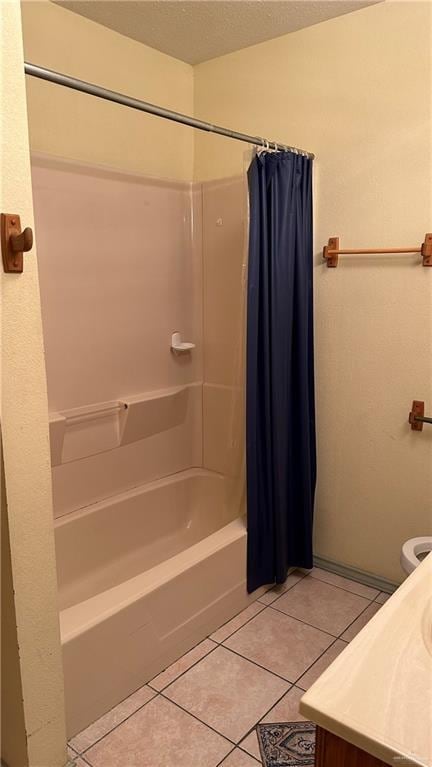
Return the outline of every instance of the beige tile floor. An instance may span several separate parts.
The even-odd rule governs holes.
[[[300,721],[299,702],[304,692],[336,657],[386,601],[386,594],[336,575],[315,568],[308,574],[293,572],[282,586],[274,587],[156,677],[72,739],[69,745],[69,758],[79,767],[216,767],[256,767],[261,763],[255,727],[258,722]]]

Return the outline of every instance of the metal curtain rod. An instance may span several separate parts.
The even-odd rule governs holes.
[[[26,74],[38,78],[100,98],[151,114],[204,131],[217,134],[270,149],[287,151],[306,156],[310,159],[314,159],[314,154],[301,149],[276,142],[270,142],[264,138],[251,136],[187,116],[177,112],[137,99],[128,96],[46,68],[25,62],[24,69]]]

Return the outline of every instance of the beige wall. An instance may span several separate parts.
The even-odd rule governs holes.
[[[421,244],[425,232],[432,230],[430,93],[431,89],[430,3],[386,2],[199,65],[195,69],[195,116],[243,131],[294,144],[315,152],[315,199],[316,377],[319,479],[316,508],[316,554],[394,580],[400,579],[399,550],[404,539],[431,532],[432,476],[432,433],[425,428],[422,434],[411,432],[405,421],[413,398],[424,399],[432,411],[432,270],[419,267],[417,257],[344,259],[337,271],[323,267],[320,253],[329,236],[338,234],[346,247]],[[232,176],[240,169],[245,145],[197,132],[195,147],[195,177],[200,180]]]
[[[1,501],[0,505],[1,519],[1,653],[1,731],[3,735],[1,745],[1,755],[8,765],[15,764],[19,767],[27,767],[28,759],[23,702],[21,673],[13,583],[8,516],[3,460],[1,455],[0,469],[1,473]]]
[[[190,180],[192,176],[194,132],[189,128],[41,81],[28,77],[26,81],[32,151],[173,179]],[[29,61],[171,109],[189,114],[193,111],[193,71],[191,66],[130,39],[53,3],[31,0],[22,4],[22,11],[25,57]]]
[[[2,723],[2,757],[10,767],[23,767],[28,763],[33,767],[62,767],[66,761],[63,684],[59,635],[52,513],[46,390],[36,250],[35,246],[25,257],[25,269],[22,275],[1,273],[1,385],[1,421],[5,478],[5,495],[2,487],[2,533],[7,537],[2,542],[2,598],[7,602],[3,614],[6,648],[2,648],[2,660],[7,670],[2,679],[2,695],[6,713]],[[0,3],[0,20],[2,57],[1,126],[3,148],[0,211],[20,214],[22,225],[33,227],[33,217],[19,4],[15,2]]]

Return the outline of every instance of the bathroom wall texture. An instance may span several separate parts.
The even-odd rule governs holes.
[[[31,150],[78,161],[92,163],[169,179],[190,180],[192,176],[194,134],[189,128],[41,81],[28,77],[26,81],[30,130]],[[35,0],[22,2],[22,13],[25,59],[29,61],[171,109],[189,114],[193,112],[193,70],[191,66],[130,39],[51,2]]]
[[[195,67],[195,115],[246,132],[294,144],[315,152],[315,317],[316,382],[319,474],[316,507],[316,554],[396,581],[400,580],[399,552],[403,540],[431,532],[432,484],[432,430],[415,433],[406,425],[412,399],[424,399],[429,413],[432,409],[432,270],[419,267],[417,257],[342,257],[335,271],[322,266],[321,251],[329,236],[338,235],[346,247],[419,245],[432,226],[431,171],[431,4],[422,2],[386,2],[202,64]],[[228,177],[238,173],[245,145],[197,132],[195,138],[195,176],[198,181]]]
[[[67,762],[63,686],[58,618],[47,416],[47,403],[36,246],[24,257],[25,265],[23,274],[5,274],[1,268],[1,415],[2,445],[5,474],[1,490],[2,540],[1,564],[2,598],[2,730],[1,757],[10,767],[30,765],[61,767]],[[2,143],[1,211],[20,214],[22,226],[33,226],[33,211],[19,2],[0,3],[0,31],[2,55],[2,78],[0,120]]]

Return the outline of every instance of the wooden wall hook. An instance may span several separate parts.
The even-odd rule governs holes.
[[[31,250],[33,243],[33,233],[31,228],[27,227],[21,232],[21,224],[19,215],[2,213],[0,222],[1,236],[1,248],[4,272],[9,273],[23,273],[23,253]]]
[[[30,227],[26,227],[21,234],[17,235],[11,235],[10,240],[10,246],[14,253],[24,252],[28,252],[32,248],[33,244],[33,233]]]

